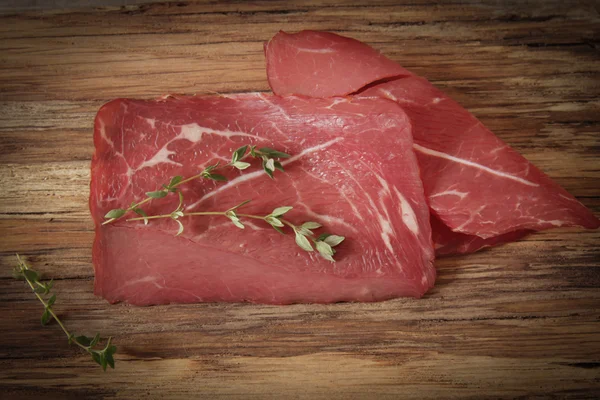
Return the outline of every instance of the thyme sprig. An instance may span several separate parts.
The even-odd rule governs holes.
[[[25,280],[44,307],[44,311],[41,318],[42,325],[47,325],[52,318],[56,321],[66,335],[69,345],[73,343],[91,355],[92,359],[106,371],[107,365],[114,369],[115,363],[113,356],[117,349],[111,342],[113,338],[103,339],[98,332],[94,337],[88,337],[83,335],[77,336],[69,332],[65,326],[53,310],[53,306],[56,300],[56,294],[52,294],[47,300],[43,296],[49,295],[53,285],[53,281],[47,282],[41,282],[39,273],[31,269],[17,253],[18,265],[13,268],[13,276],[17,279]],[[96,347],[105,340],[104,346],[100,349]]]
[[[319,254],[328,261],[335,262],[333,257],[336,252],[334,247],[343,242],[345,237],[326,233],[316,236],[313,230],[323,226],[316,222],[310,221],[297,225],[286,219],[282,218],[286,213],[294,208],[290,206],[277,207],[270,213],[266,215],[260,215],[240,213],[237,210],[251,201],[247,200],[225,211],[184,212],[182,205],[183,197],[180,195],[180,203],[176,210],[168,214],[157,215],[127,219],[127,221],[137,221],[169,218],[175,221],[179,225],[179,229],[176,235],[180,235],[185,228],[179,219],[185,216],[223,216],[230,219],[235,226],[241,229],[245,229],[243,218],[262,220],[268,224],[280,233],[285,234],[285,232],[282,228],[286,226],[292,229],[295,235],[296,244],[305,251],[312,252],[316,249]]]
[[[282,163],[275,159],[289,158],[291,155],[266,147],[257,149],[256,146],[244,145],[233,152],[230,162],[224,165],[216,164],[207,166],[198,174],[185,179],[181,176],[174,176],[168,184],[162,185],[162,189],[146,193],[147,198],[139,202],[134,202],[126,209],[113,209],[105,215],[106,220],[103,224],[107,224],[124,216],[127,212],[132,211],[140,216],[127,219],[127,221],[143,221],[146,225],[151,220],[168,218],[174,221],[178,226],[177,236],[181,235],[185,229],[181,219],[186,216],[223,216],[229,218],[236,227],[244,229],[243,218],[261,220],[267,223],[280,233],[285,234],[283,228],[288,227],[292,229],[295,235],[296,244],[305,251],[312,252],[316,250],[325,259],[334,262],[335,247],[345,240],[343,236],[329,234],[315,235],[313,230],[323,227],[319,223],[310,221],[297,225],[281,217],[293,208],[286,206],[276,208],[270,214],[264,215],[243,214],[236,212],[239,208],[247,204],[250,200],[245,201],[225,211],[197,212],[184,212],[184,194],[177,188],[183,184],[199,178],[221,181],[227,181],[226,177],[215,172],[221,168],[232,167],[242,171],[249,168],[251,164],[242,160],[248,157],[261,159],[263,169],[271,179],[275,170],[284,171]],[[166,197],[170,193],[177,193],[179,197],[178,205],[171,213],[149,216],[140,206],[152,200]]]
[[[181,193],[177,188],[186,183],[198,179],[208,179],[216,181],[227,181],[227,178],[221,174],[215,173],[215,171],[228,167],[233,167],[239,170],[245,170],[252,164],[242,161],[248,157],[258,158],[262,160],[262,168],[269,177],[273,179],[273,174],[276,169],[284,172],[281,162],[274,159],[289,158],[291,155],[266,147],[257,149],[256,146],[244,145],[233,152],[230,163],[222,165],[218,162],[216,164],[207,166],[199,173],[191,177],[185,178],[178,176],[173,177],[168,184],[163,184],[161,189],[154,191],[146,192],[146,198],[137,202],[132,202],[130,206],[126,208],[118,208],[110,210],[105,216],[106,220],[101,225],[109,224],[122,217],[129,212],[132,211],[139,215],[147,225],[148,221],[146,212],[140,207],[154,199],[158,199],[166,197],[170,193]]]

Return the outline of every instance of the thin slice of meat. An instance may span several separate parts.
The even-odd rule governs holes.
[[[386,78],[411,75],[412,74],[371,47],[357,40],[325,32],[303,31],[292,35],[281,31],[264,45],[267,56],[267,76],[273,92],[279,95],[303,95],[313,97],[322,97],[343,96],[354,92],[374,81]]]
[[[431,209],[452,231],[487,239],[492,239],[507,233],[524,230],[540,230],[563,226],[579,226],[587,228],[597,228],[600,224],[597,218],[571,195],[490,131],[470,113],[423,78],[413,76],[373,86],[362,93],[358,97],[385,97],[397,102],[410,117],[413,124],[414,147],[421,170],[425,189]]]
[[[399,104],[409,116],[413,125],[414,147],[416,151],[427,198],[432,211],[447,228],[438,234],[434,234],[434,238],[444,243],[436,242],[439,254],[461,253],[515,239],[531,231],[563,226],[579,226],[592,229],[600,226],[600,221],[582,204],[490,131],[470,113],[424,79],[411,74],[397,77],[378,84],[372,84],[356,96],[362,98],[386,98]],[[303,47],[305,43],[312,43],[316,51],[322,32],[304,31],[294,35],[279,33],[271,42],[277,42],[278,46],[266,46],[268,73],[278,76],[295,70],[298,59],[286,52],[279,54],[278,49],[287,47],[281,42],[290,41],[297,47]],[[334,53],[340,60],[330,60],[331,66],[343,62],[349,71],[368,65],[375,72],[362,76],[375,82],[382,78],[373,62],[381,59],[382,55],[372,58],[372,50],[360,54],[353,52],[351,57]],[[327,89],[320,86],[320,92],[333,96],[346,95],[348,87],[339,88],[341,83],[331,78],[330,68],[326,65],[309,64],[316,82],[322,82],[325,76],[332,82]],[[298,85],[305,82],[294,82],[287,84],[280,81],[271,87],[276,94],[300,93],[318,97],[318,92],[297,91]],[[328,34],[329,41],[322,49],[336,48],[332,42],[347,43],[349,38]],[[390,60],[386,59],[383,65],[388,66]]]
[[[472,253],[482,249],[518,240],[535,231],[527,230],[521,230],[510,232],[490,238],[484,239],[475,235],[470,235],[454,232],[434,215],[432,213],[431,218],[431,223],[432,235],[435,246],[435,251],[437,258],[441,257],[455,255]]]
[[[317,99],[249,94],[232,96],[180,97],[149,101],[119,99],[106,104],[98,112],[95,123],[90,208],[97,227],[93,253],[95,272],[95,293],[112,302],[124,301],[138,305],[215,301],[285,304],[301,302],[376,301],[402,296],[420,297],[433,286],[435,278],[434,259],[428,211],[414,153],[408,117],[392,102],[382,99]],[[177,224],[169,219],[152,219],[148,225],[123,219],[102,226],[106,212],[144,198],[146,192],[156,190],[175,175],[193,176],[209,164],[229,162],[233,150],[245,144],[274,148],[293,155],[282,163],[286,172],[277,171],[273,181],[263,172],[259,160],[245,159],[253,165],[242,172],[231,168],[220,170],[230,181],[195,180],[180,186],[184,196],[184,212],[224,211],[247,199],[253,200],[237,212],[264,216],[279,206],[294,206],[284,217],[296,224],[312,220],[325,225],[315,233],[330,232],[347,237],[337,248],[335,264],[297,247],[292,232],[284,236],[262,221],[240,217],[246,229],[238,229],[224,216],[187,216],[180,219],[186,230],[176,238]],[[170,195],[143,207],[149,215],[170,214],[179,205],[177,195]]]

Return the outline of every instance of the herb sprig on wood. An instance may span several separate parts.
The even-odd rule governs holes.
[[[81,335],[77,336],[69,332],[63,323],[56,314],[53,309],[56,299],[56,294],[50,295],[53,285],[53,281],[45,282],[40,282],[40,274],[29,267],[17,253],[18,265],[13,268],[13,276],[17,279],[25,280],[44,307],[44,311],[41,318],[42,325],[47,325],[53,318],[66,334],[69,344],[73,343],[79,347],[84,351],[91,355],[92,359],[101,366],[105,372],[108,365],[114,369],[115,363],[113,356],[118,348],[111,343],[113,338],[103,339],[98,332],[94,337]],[[105,342],[103,346],[99,346],[101,342]]]

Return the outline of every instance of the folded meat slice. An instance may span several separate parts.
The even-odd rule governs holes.
[[[269,83],[274,93],[281,95],[304,95],[314,97],[327,97],[347,95],[356,91],[376,80],[401,76],[408,76],[412,74],[371,47],[359,41],[327,32],[307,31],[291,35],[281,31],[264,45],[267,56],[267,74]]]
[[[486,239],[480,237],[475,235],[470,235],[454,232],[434,215],[432,213],[431,218],[431,223],[432,235],[435,246],[435,252],[437,257],[472,253],[484,248],[490,247],[518,240],[533,232],[529,230],[519,230],[510,232]]]
[[[97,227],[93,253],[95,272],[95,293],[112,302],[124,301],[138,305],[214,301],[284,304],[301,302],[376,301],[402,296],[421,297],[435,281],[434,258],[428,212],[414,152],[408,117],[392,102],[382,99],[315,99],[247,94],[233,96],[181,97],[152,101],[116,99],[99,110],[95,123],[90,208]],[[248,199],[253,200],[238,212],[265,216],[278,206],[294,206],[284,217],[297,224],[313,220],[325,226],[315,232],[330,232],[347,237],[337,248],[335,264],[297,247],[292,233],[283,236],[261,220],[242,219],[246,229],[238,229],[224,216],[186,216],[180,219],[186,230],[176,238],[177,224],[170,219],[154,219],[148,225],[123,218],[102,226],[106,212],[144,198],[145,192],[157,190],[173,176],[192,176],[217,161],[227,164],[233,151],[244,144],[275,148],[292,156],[282,162],[285,172],[276,171],[273,181],[262,171],[259,160],[245,159],[253,165],[242,172],[229,167],[221,171],[229,181],[196,180],[182,185],[184,212],[223,211]],[[152,201],[144,210],[151,215],[170,213],[179,205],[176,194]]]
[[[417,155],[426,194],[433,215],[436,219],[432,221],[438,254],[462,253],[516,239],[532,231],[564,226],[599,227],[600,221],[577,200],[490,131],[470,113],[424,79],[413,74],[400,76],[380,82],[386,76],[377,72],[381,69],[372,65],[375,60],[380,60],[383,56],[372,57],[373,48],[361,55],[354,51],[351,58],[333,52],[328,64],[318,64],[304,58],[306,65],[313,66],[312,71],[304,71],[302,90],[297,91],[298,85],[271,85],[276,94],[299,94],[318,97],[324,93],[328,96],[344,95],[356,86],[351,84],[341,87],[342,78],[325,88],[322,83],[317,90],[306,82],[312,73],[316,82],[322,82],[320,76],[331,76],[331,70],[352,70],[367,63],[371,68],[363,71],[362,81],[372,83],[356,96],[362,98],[384,97],[399,104],[410,118],[413,126],[414,149]],[[289,46],[302,47],[304,43],[317,43],[322,36],[320,32],[304,31],[294,35],[278,34],[266,48],[267,64],[273,66],[267,71],[276,75],[282,74],[275,67],[291,71],[297,60],[286,51]],[[328,34],[328,43],[323,46],[322,51],[336,47],[333,34]],[[338,36],[338,41],[348,47],[351,39]],[[355,40],[354,48],[368,46]],[[277,65],[268,60],[278,59]],[[386,59],[383,65],[387,66],[390,60]]]
[[[360,97],[380,96],[388,98],[398,103],[409,115],[413,124],[414,147],[421,170],[426,194],[433,214],[454,232],[464,235],[458,247],[468,243],[470,248],[475,249],[474,244],[479,243],[483,247],[503,243],[525,235],[529,231],[535,231],[564,226],[579,226],[587,228],[597,228],[600,222],[591,212],[571,195],[517,152],[496,136],[470,113],[423,78],[414,76],[377,85],[364,91]]]

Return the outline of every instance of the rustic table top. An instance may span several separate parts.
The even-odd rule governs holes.
[[[211,398],[437,398],[592,397],[600,395],[600,232],[565,229],[536,233],[525,240],[467,256],[439,260],[437,286],[422,300],[402,299],[372,304],[267,306],[243,304],[197,304],[140,308],[109,304],[92,294],[93,276],[91,249],[94,232],[87,205],[94,114],[103,103],[116,97],[150,98],[169,93],[268,91],[262,44],[279,30],[325,29],[365,41],[408,68],[430,79],[479,117],[490,128],[598,214],[600,210],[600,56],[600,21],[597,3],[568,1],[458,1],[438,3],[424,0],[353,2],[340,0],[285,2],[180,2],[119,7],[117,1],[74,2],[89,8],[29,10],[29,3],[3,2],[0,19],[0,397],[17,398]],[[55,278],[56,310],[70,329],[78,333],[112,335],[118,348],[115,369],[104,373],[66,339],[56,324],[40,326],[41,305],[24,283],[10,278],[17,251],[48,278]]]

